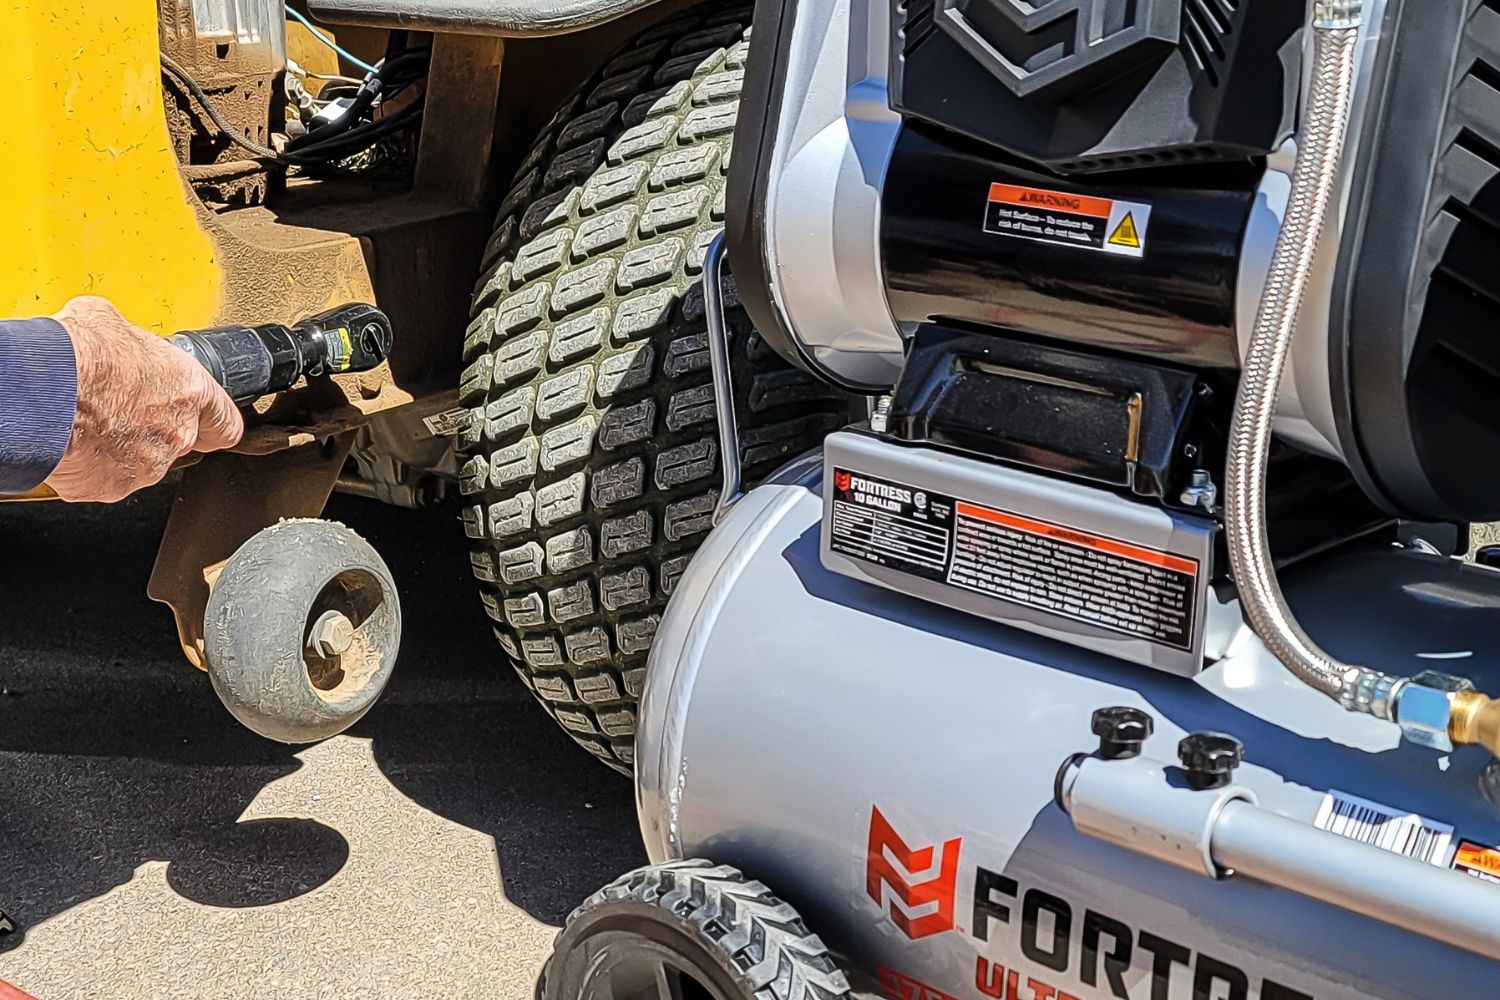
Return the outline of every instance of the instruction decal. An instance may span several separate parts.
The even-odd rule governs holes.
[[[1152,205],[1000,183],[992,183],[989,190],[983,227],[985,232],[1038,242],[1137,258],[1144,258]]]
[[[460,406],[451,409],[427,416],[422,418],[423,422],[432,437],[454,436],[465,426],[468,411]]]
[[[1424,863],[1442,867],[1447,861],[1454,831],[1453,826],[1331,788],[1325,795],[1314,821],[1316,828]]]
[[[1121,634],[1182,650],[1192,650],[1200,568],[1197,559],[982,505],[836,467],[829,535],[831,549],[839,554]]]
[[[1486,846],[1467,840],[1460,840],[1452,862],[1452,869],[1474,878],[1500,886],[1500,848]]]

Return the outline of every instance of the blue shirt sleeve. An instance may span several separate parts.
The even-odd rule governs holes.
[[[77,367],[71,339],[62,325],[50,318],[19,320],[0,320],[0,494],[22,494],[40,485],[59,463],[71,438],[77,403]]]

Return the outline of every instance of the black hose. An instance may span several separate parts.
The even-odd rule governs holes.
[[[397,71],[421,65],[423,73],[430,58],[430,49],[419,49],[402,52],[377,64],[375,71],[367,76],[356,93],[352,102],[339,117],[316,128],[287,144],[289,151],[302,150],[354,129],[371,108],[377,98],[384,95],[387,100],[408,83],[420,78],[421,72],[408,79],[401,79]]]
[[[192,95],[222,134],[232,142],[255,154],[259,158],[279,163],[287,162],[276,151],[253,141],[239,132],[223,115],[199,84],[191,78],[185,69],[165,54],[160,54],[160,62],[164,69]]]
[[[262,159],[282,165],[314,165],[348,157],[367,148],[380,138],[416,123],[423,112],[420,101],[376,121],[360,123],[360,119],[371,109],[377,96],[384,93],[388,99],[423,77],[430,57],[430,48],[402,51],[377,65],[376,71],[367,77],[352,103],[338,119],[290,142],[285,153],[279,153],[244,136],[230,123],[203,89],[179,63],[164,54],[160,58],[163,69],[193,96],[216,127],[226,138]]]
[[[357,127],[347,132],[319,143],[288,151],[283,157],[287,162],[298,165],[309,165],[323,163],[353,155],[367,148],[380,138],[414,124],[423,112],[423,104],[417,103],[401,109],[384,118]]]

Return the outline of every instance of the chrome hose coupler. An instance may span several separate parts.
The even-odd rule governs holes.
[[[1325,30],[1343,30],[1361,27],[1363,20],[1364,0],[1315,0],[1314,9],[1313,28]]]
[[[1432,671],[1423,671],[1410,679],[1399,691],[1396,701],[1395,719],[1408,742],[1447,753],[1454,749],[1450,726],[1454,701],[1458,694],[1475,690],[1473,683],[1467,679]]]

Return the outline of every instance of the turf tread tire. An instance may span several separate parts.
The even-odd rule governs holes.
[[[592,931],[604,925],[601,919],[612,913],[657,920],[682,931],[700,948],[714,956],[733,979],[741,995],[763,1000],[842,1000],[850,995],[849,983],[820,938],[811,932],[793,907],[773,894],[762,882],[749,880],[735,868],[702,860],[684,860],[643,867],[625,875],[588,898],[569,917],[555,945],[539,994],[551,1000],[577,1000],[563,995],[572,984],[550,982],[575,949],[594,961],[599,953],[588,946]],[[615,921],[608,928],[616,931],[621,924]]]
[[[710,525],[721,472],[701,283],[707,245],[722,227],[724,194],[751,7],[689,9],[639,35],[562,106],[524,158],[495,221],[465,338],[460,402],[469,412],[459,438],[464,527],[473,542],[471,562],[499,642],[524,682],[577,742],[620,771],[633,764],[635,710],[650,644],[670,592]],[[727,282],[733,375],[745,473],[751,481],[816,444],[842,421],[845,403],[809,376],[786,365],[755,333]]]

